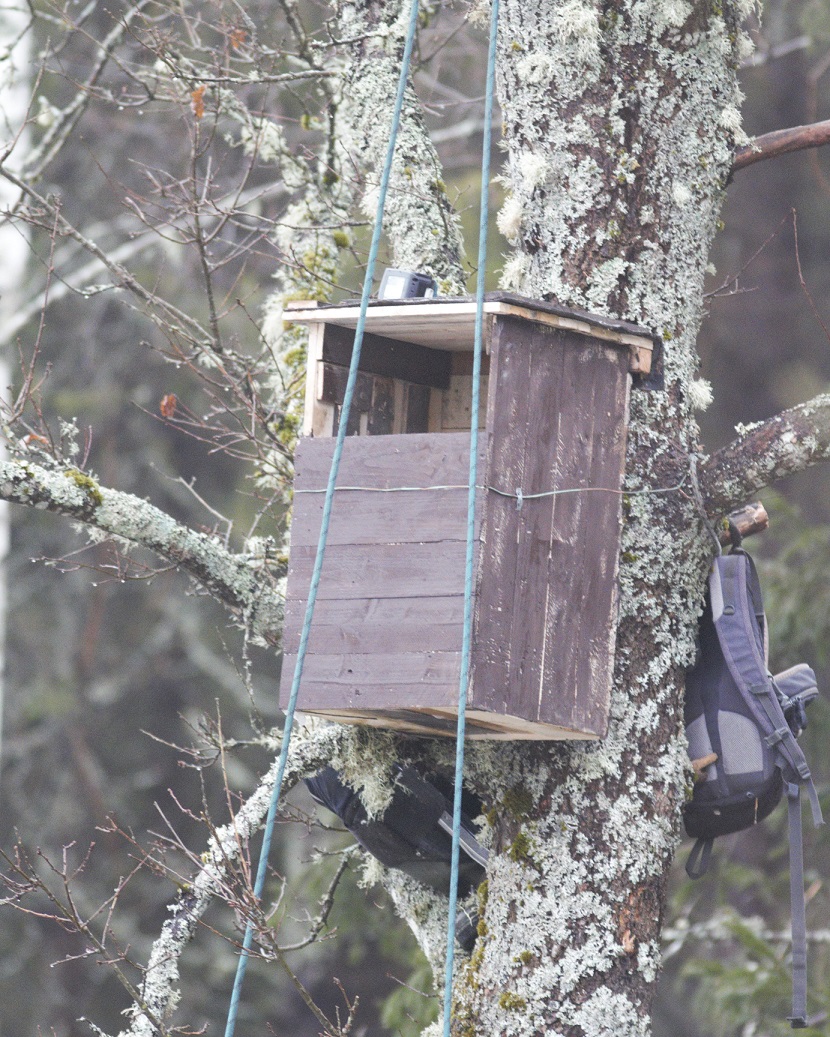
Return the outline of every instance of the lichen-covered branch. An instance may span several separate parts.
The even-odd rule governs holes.
[[[248,144],[279,165],[288,186],[299,192],[277,227],[275,239],[288,262],[276,272],[277,289],[266,303],[263,333],[279,360],[271,388],[280,395],[279,406],[299,425],[306,352],[306,332],[301,328],[284,328],[283,311],[286,301],[301,299],[329,301],[336,285],[342,257],[354,245],[351,229],[359,202],[362,221],[375,219],[377,186],[386,156],[392,101],[396,92],[409,7],[400,0],[358,0],[338,8],[339,37],[349,42],[343,55],[333,59],[340,63],[341,78],[321,86],[327,93],[325,116],[312,124],[325,132],[322,143],[311,157],[290,151],[278,126],[266,120],[251,120],[246,130]],[[411,88],[406,94],[384,216],[384,227],[396,266],[428,272],[438,280],[441,294],[456,295],[464,290],[463,247],[459,220],[447,197],[437,153],[426,130],[417,98]],[[299,50],[312,67],[321,60],[316,50]],[[291,4],[283,5],[297,34],[302,32]]]
[[[171,916],[165,923],[152,948],[141,989],[141,1002],[134,1003],[126,1013],[131,1019],[131,1025],[119,1037],[158,1037],[158,1031],[152,1021],[153,1017],[165,1024],[170,1018],[179,1000],[179,963],[181,955],[193,937],[206,910],[217,897],[233,898],[228,888],[229,874],[250,840],[263,824],[269,806],[277,770],[277,759],[230,822],[214,833],[203,856],[204,865],[187,888],[183,890],[171,908]],[[332,726],[313,729],[310,734],[294,737],[290,746],[282,788],[286,793],[305,776],[315,773],[335,756],[343,737],[343,728]]]
[[[819,462],[830,460],[830,394],[822,394],[756,425],[741,429],[738,438],[711,456],[700,468],[701,483],[706,507],[711,515],[722,514],[778,479],[804,470]]]
[[[149,549],[191,576],[214,597],[243,618],[253,636],[273,644],[278,643],[282,619],[282,598],[264,568],[262,559],[230,553],[214,538],[180,524],[155,506],[130,494],[100,486],[93,478],[73,468],[49,469],[27,461],[0,462],[0,499],[68,516],[106,534]]]
[[[772,159],[788,153],[824,146],[830,143],[830,120],[825,120],[820,122],[774,131],[755,138],[747,145],[736,150],[733,170],[738,171],[763,160]]]
[[[464,291],[465,276],[462,264],[463,248],[458,217],[448,199],[437,152],[427,132],[418,99],[410,87],[405,96],[385,212],[385,225],[396,267],[423,271],[438,279],[440,295],[455,295]],[[391,103],[396,93],[410,5],[399,0],[354,0],[343,7],[343,23],[357,40],[345,77],[344,98],[346,105],[340,148],[344,154],[343,171],[348,178],[365,171],[369,178],[364,187],[363,208],[374,219],[378,185],[386,156],[392,114]]]

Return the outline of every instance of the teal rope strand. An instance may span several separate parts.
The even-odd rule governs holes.
[[[499,0],[492,0],[485,106],[482,163],[480,216],[472,390],[464,612],[456,749],[451,870],[444,998],[443,1035],[450,1037],[458,884],[466,708],[471,658],[475,505],[477,477],[478,436],[485,272],[486,268],[489,201],[491,134],[499,6]]]
[[[285,715],[283,738],[276,776],[268,812],[253,893],[257,901],[261,898],[278,804],[285,772],[293,722],[322,568],[336,483],[357,376],[369,299],[373,284],[374,270],[378,254],[386,199],[418,20],[419,0],[412,0],[410,17],[390,132],[390,137],[380,186],[372,239],[366,270],[352,355],[324,504],[321,527],[289,700]],[[245,973],[253,938],[253,927],[250,921],[246,928],[230,1001],[225,1037],[233,1037]]]

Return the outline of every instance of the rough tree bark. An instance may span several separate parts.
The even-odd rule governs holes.
[[[829,457],[828,399],[821,397],[748,432],[714,458],[703,459],[691,404],[701,393],[695,382],[695,340],[701,320],[704,270],[736,149],[748,143],[740,130],[738,66],[747,46],[740,27],[750,2],[694,4],[685,0],[502,0],[498,76],[510,190],[498,224],[515,248],[503,275],[505,287],[644,324],[663,337],[665,388],[632,394],[620,578],[620,621],[609,733],[600,744],[473,744],[468,750],[466,780],[489,804],[487,839],[492,849],[487,883],[479,892],[482,921],[476,951],[457,966],[453,1024],[458,1037],[551,1034],[585,1037],[646,1035],[659,967],[666,878],[676,844],[688,770],[682,726],[682,673],[693,657],[694,634],[712,545],[703,523],[737,506],[772,479]],[[0,498],[63,513],[146,546],[182,565],[269,641],[274,639],[280,613],[276,591],[259,585],[250,558],[221,550],[145,505],[100,487],[83,473],[9,462],[0,469]],[[295,289],[330,278],[339,245],[326,220],[346,210],[349,162],[376,168],[385,131],[370,115],[389,93],[389,56],[400,50],[400,0],[340,5],[344,28],[350,24],[359,43],[346,65],[346,97],[332,93],[330,111],[344,126],[341,146],[316,185],[330,190],[317,211],[302,198],[292,246],[303,261],[302,271],[285,280],[271,316],[275,336],[281,333],[282,300]],[[453,290],[460,281],[460,243],[417,112],[408,110],[403,146],[412,163],[397,166],[397,188],[412,180],[420,204],[391,205],[389,233],[401,263],[422,259]],[[176,960],[210,897],[220,895],[221,876],[204,873],[197,907],[177,907],[175,948],[162,935],[129,1033],[150,1032],[175,1006]],[[440,974],[446,923],[445,903],[395,872],[382,876]],[[389,737],[369,734],[353,741],[350,778],[378,791],[388,783]],[[447,743],[397,742],[398,752],[447,768],[452,755]],[[319,733],[297,749],[297,775],[332,749]],[[246,809],[244,838],[261,817],[267,778]]]
[[[517,246],[504,274],[506,287],[641,323],[662,334],[665,346],[665,390],[632,395],[627,478],[630,487],[620,568],[621,600],[611,724],[607,738],[599,744],[509,745],[497,751],[470,747],[468,781],[493,803],[492,858],[484,902],[482,934],[467,969],[460,970],[453,999],[457,1034],[566,1034],[580,1037],[646,1035],[660,959],[659,946],[667,873],[676,843],[687,768],[682,728],[682,674],[692,658],[694,634],[710,549],[692,487],[699,438],[691,407],[704,272],[740,130],[737,69],[744,44],[740,26],[745,6],[675,2],[594,4],[576,0],[547,5],[505,0],[500,31],[499,83],[512,193],[500,215],[500,228]],[[741,504],[743,486],[715,497],[720,508]],[[685,478],[684,491],[654,495],[632,491],[674,486]]]

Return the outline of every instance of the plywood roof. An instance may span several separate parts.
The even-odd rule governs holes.
[[[365,330],[375,335],[444,350],[467,351],[471,349],[474,337],[476,306],[474,298],[370,302],[367,310]],[[645,328],[551,303],[505,293],[491,293],[485,297],[484,310],[485,315],[507,315],[575,332],[627,347],[632,351],[632,371],[648,374],[655,335]],[[360,307],[357,303],[322,305],[311,302],[293,301],[286,309],[285,320],[294,323],[332,324],[354,329],[358,323]]]

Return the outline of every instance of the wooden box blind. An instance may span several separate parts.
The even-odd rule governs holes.
[[[647,372],[653,339],[642,329],[506,295],[489,297],[486,309],[486,411],[482,417],[477,502],[475,599],[471,678],[466,726],[470,738],[600,738],[606,731],[616,629],[617,574],[630,374]],[[355,409],[344,448],[319,591],[297,708],[343,722],[368,724],[419,733],[455,734],[462,632],[471,380],[472,316],[470,303],[444,301],[370,306]],[[305,436],[298,444],[287,593],[281,702],[286,704],[292,679],[353,336],[354,306],[296,311],[291,317],[311,324]]]

